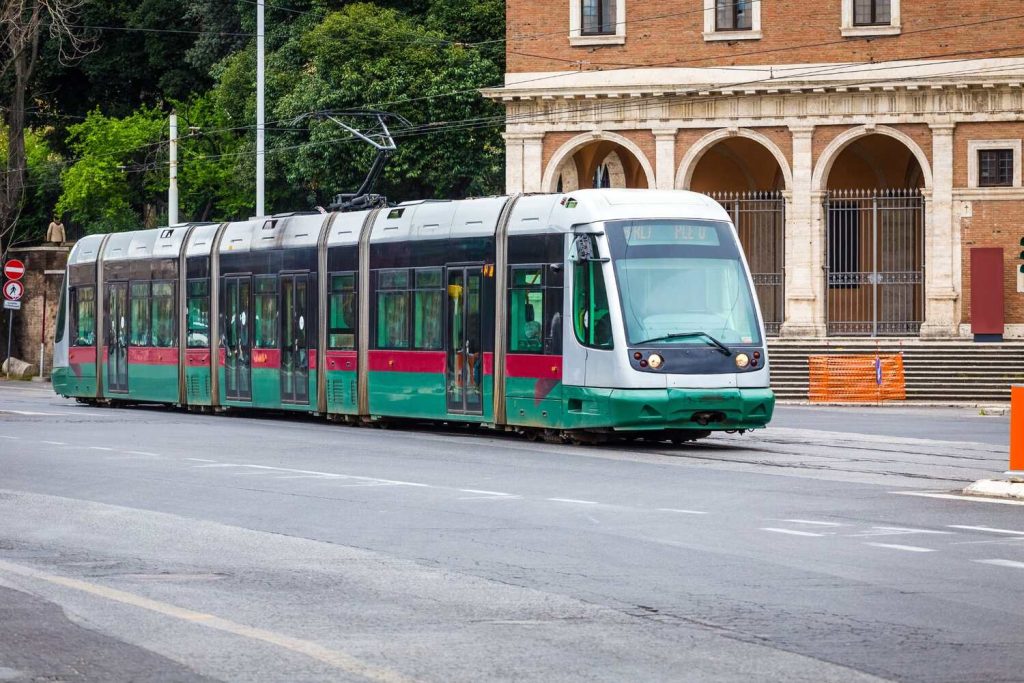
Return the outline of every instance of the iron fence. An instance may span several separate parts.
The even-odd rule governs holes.
[[[826,279],[827,333],[831,336],[915,336],[919,333],[924,310],[924,201],[919,189],[831,190],[824,199],[826,222],[826,255],[824,267]]]
[[[720,203],[731,216],[750,269],[768,336],[776,336],[784,319],[784,247],[785,201],[781,193],[776,191],[751,191],[747,192],[714,192],[709,195]]]

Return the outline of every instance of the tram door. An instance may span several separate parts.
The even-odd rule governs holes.
[[[281,394],[283,402],[298,403],[309,403],[308,385],[309,379],[308,345],[307,338],[307,274],[286,274],[281,276],[282,308],[281,324],[282,353]]]
[[[447,270],[447,293],[448,299],[447,324],[447,405],[450,413],[482,414],[483,363],[481,321],[481,267],[449,266]]]
[[[226,276],[224,280],[223,346],[225,357],[225,397],[231,400],[248,401],[252,399],[251,384],[251,276]]]
[[[107,388],[110,392],[128,393],[128,388],[128,282],[111,282],[107,288],[107,300],[106,304],[107,320]]]

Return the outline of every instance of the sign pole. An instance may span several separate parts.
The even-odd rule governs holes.
[[[11,365],[10,361],[11,357],[12,340],[13,322],[13,310],[9,311],[8,331],[7,354],[6,352],[7,366],[7,379],[10,379],[10,375]]]

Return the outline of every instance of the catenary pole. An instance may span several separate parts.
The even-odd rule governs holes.
[[[265,135],[264,87],[265,83],[264,20],[264,0],[257,0],[257,29],[256,34],[257,47],[256,122],[256,210],[255,215],[259,217],[265,215],[264,207]]]
[[[178,213],[177,156],[178,130],[176,111],[170,114],[170,150],[168,202],[168,225],[176,225],[178,222]]]

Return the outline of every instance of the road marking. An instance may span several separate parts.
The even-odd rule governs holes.
[[[1020,531],[996,528],[981,526],[959,525],[947,525],[951,528],[966,530],[979,531],[1000,534],[1019,535],[1024,537],[1024,531]]]
[[[1001,559],[988,559],[984,560],[973,560],[974,562],[984,564],[1011,568],[1024,569],[1024,562]]]
[[[9,436],[5,435],[0,435],[0,438],[11,440],[20,440],[20,437]]]
[[[686,509],[662,508],[656,509],[661,512],[667,512],[683,514],[702,515],[708,514],[707,512],[703,511],[690,510]]]
[[[829,527],[837,527],[844,525],[840,523],[822,521],[799,519],[785,519],[784,521],[797,524],[813,525]]]
[[[217,461],[207,459],[197,458],[186,458],[186,460],[198,462],[210,463],[214,463]]]
[[[11,414],[25,416],[56,416],[64,413],[60,413],[40,412],[32,411],[12,410],[8,409],[6,410],[0,410],[0,413],[7,414]]]
[[[869,542],[863,544],[866,545],[881,548],[899,550],[910,552],[924,553],[929,552],[935,552],[935,550],[933,549],[916,546]]]
[[[330,478],[360,481],[383,485],[391,485],[428,488],[436,488],[427,484],[362,476],[286,468],[248,464],[217,463],[213,464],[194,465],[193,468],[246,468],[269,471],[286,472],[305,475],[317,475]]]
[[[874,526],[871,530],[860,533],[850,534],[850,537],[866,537],[885,536],[904,535],[919,534],[950,535],[954,532],[932,530],[911,528],[888,526]]]
[[[112,451],[115,449],[107,447],[102,447],[92,446],[87,448],[90,450],[105,451]]]
[[[53,441],[44,440],[40,442],[42,443],[52,445],[67,445],[65,442]]]
[[[128,453],[141,456],[150,457],[161,457],[160,454],[149,452],[140,451],[136,451],[132,450],[126,452]]]
[[[905,491],[892,491],[888,493],[895,495],[902,495],[941,499],[965,501],[965,502],[988,503],[1020,506],[1024,504],[1024,500],[1019,500],[992,498],[970,495],[965,495],[935,492]]]
[[[47,573],[33,568],[0,560],[0,570],[19,576],[42,581],[90,594],[98,597],[143,609],[186,622],[262,642],[306,656],[351,674],[382,683],[406,683],[414,680],[398,672],[370,664],[343,652],[332,650],[314,642],[230,621],[212,614],[199,612],[97,584]]]
[[[548,501],[574,504],[589,505],[598,505],[599,503],[595,501],[591,501],[575,499],[559,498],[547,498]]]
[[[823,537],[824,534],[780,528],[764,527],[762,530],[771,532],[804,537]]]
[[[457,489],[461,492],[469,493],[480,494],[487,496],[495,496],[500,497],[513,496],[514,494],[484,490],[470,489]]]

